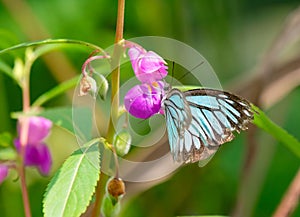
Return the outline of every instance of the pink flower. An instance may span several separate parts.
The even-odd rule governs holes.
[[[0,164],[0,184],[4,181],[8,174],[8,167],[6,165]]]
[[[147,51],[141,48],[137,47],[132,47],[128,50],[128,54],[130,58],[132,65],[134,71],[137,78],[143,83],[150,83],[155,81],[162,80],[167,74],[168,73],[166,64],[167,64],[159,55],[152,51],[147,52]]]
[[[163,86],[163,82],[159,81],[160,82],[154,82],[151,84],[145,84],[137,85],[130,89],[125,96],[124,101],[125,107],[128,112],[135,117],[143,119],[146,119],[150,117],[155,114],[159,113],[161,108],[161,103],[162,97],[164,94]]]
[[[44,139],[49,135],[52,125],[51,121],[45,118],[41,117],[30,117],[29,120],[28,138],[27,143],[25,146],[25,152],[24,161],[26,166],[36,166],[39,170],[41,174],[46,175],[50,172],[52,161],[51,155],[49,150],[45,143],[44,144]],[[20,138],[19,137],[13,141],[18,151],[20,152],[21,148]],[[20,135],[21,129],[20,123],[18,123],[18,135]]]

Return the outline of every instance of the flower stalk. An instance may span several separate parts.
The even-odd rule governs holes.
[[[107,135],[107,141],[112,144],[115,131],[113,123],[117,118],[119,109],[119,95],[120,73],[120,66],[119,68],[120,60],[120,56],[123,49],[122,42],[123,38],[124,20],[125,4],[125,0],[118,0],[118,8],[116,26],[115,44],[114,51],[112,58],[111,66],[112,70],[111,85],[111,113],[110,118]],[[100,213],[100,205],[101,207],[103,197],[105,193],[105,184],[107,180],[101,172],[99,179],[99,182],[97,183],[96,192],[96,199],[94,209],[92,215],[94,217],[98,217]]]
[[[22,195],[24,207],[25,215],[27,217],[31,217],[30,203],[29,200],[28,192],[26,184],[25,163],[25,146],[27,142],[28,138],[29,125],[29,121],[28,117],[24,117],[20,118],[20,120],[21,125],[20,138],[20,163],[18,170],[20,178]],[[26,58],[23,74],[23,78],[21,84],[23,99],[23,113],[26,114],[30,109],[30,92],[29,87],[30,69],[32,64],[34,60]],[[27,57],[29,56],[28,54]]]

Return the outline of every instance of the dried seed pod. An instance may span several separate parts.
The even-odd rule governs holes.
[[[125,185],[123,181],[121,180],[123,179],[118,178],[114,178],[110,180],[109,181],[107,186],[107,190],[110,195],[115,198],[118,199],[118,197],[124,195],[125,193]]]

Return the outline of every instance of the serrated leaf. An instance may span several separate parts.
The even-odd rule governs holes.
[[[85,147],[74,152],[65,162],[49,183],[45,195],[43,203],[43,211],[45,217],[73,217],[80,216],[86,209],[93,195],[100,173],[100,154],[98,146],[99,139],[95,139],[87,143]]]
[[[257,112],[255,113],[254,114],[254,119],[253,123],[258,127],[262,129],[271,135],[276,139],[283,144],[298,157],[300,158],[300,142],[286,131],[282,128],[269,119],[266,114],[257,107],[253,105],[252,104],[252,109]]]

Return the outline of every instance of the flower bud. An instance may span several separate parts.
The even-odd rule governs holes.
[[[80,91],[79,96],[83,96],[88,94],[88,92],[89,94],[90,92],[93,97],[96,97],[98,88],[97,89],[97,84],[95,80],[91,77],[86,75],[87,76],[82,77],[81,81],[80,82]]]
[[[116,150],[118,156],[122,156],[121,157],[125,155],[129,152],[131,145],[132,138],[131,137],[130,133],[125,129],[122,130],[115,134],[113,142],[113,144]]]
[[[97,86],[96,91],[98,88],[98,92],[101,99],[104,100],[106,99],[107,92],[109,87],[107,79],[101,74],[99,74],[97,73],[94,77],[98,87]]]

